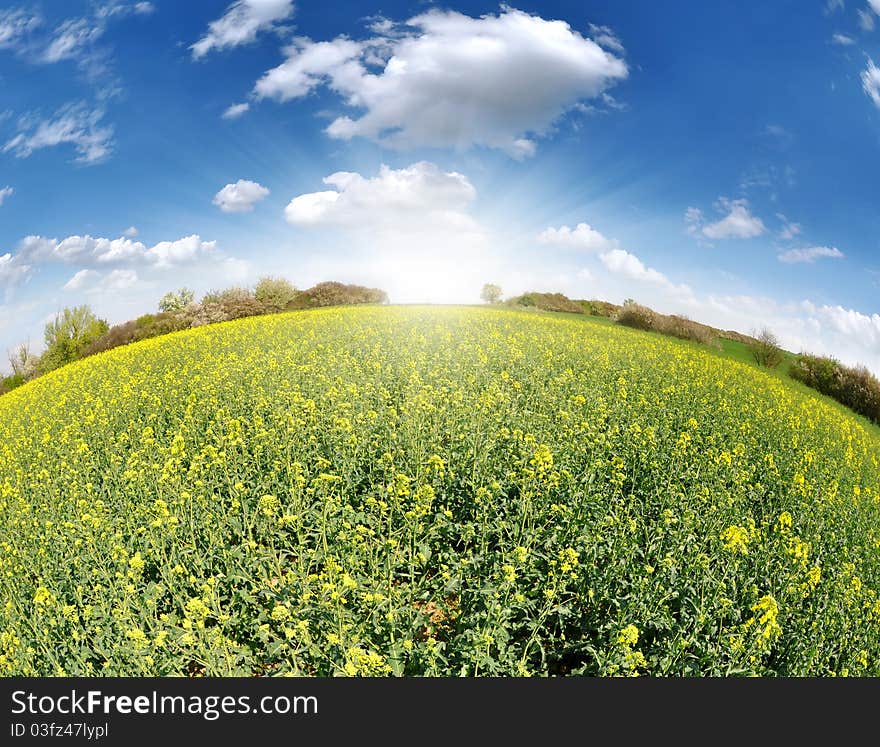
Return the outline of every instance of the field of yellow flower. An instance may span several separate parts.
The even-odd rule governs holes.
[[[855,418],[756,369],[647,333],[564,318],[491,309],[376,307],[298,312],[199,328],[112,351],[63,368],[0,398],[0,675],[726,675],[880,675],[880,438]]]

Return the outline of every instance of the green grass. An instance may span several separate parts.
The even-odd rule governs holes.
[[[748,345],[735,340],[725,339],[719,339],[723,356],[740,362],[759,367],[754,358]],[[773,369],[762,369],[769,373],[778,375],[789,380],[789,374],[791,366],[797,356],[789,351],[783,351],[783,359],[779,366]]]

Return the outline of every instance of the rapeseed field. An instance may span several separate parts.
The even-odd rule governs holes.
[[[530,313],[455,307],[373,307],[298,312],[213,325],[117,349],[60,369],[0,398],[0,675],[536,675],[880,675],[880,438],[855,418],[756,369],[647,333]]]

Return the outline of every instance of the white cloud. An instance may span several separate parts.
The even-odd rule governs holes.
[[[778,255],[778,259],[784,263],[814,263],[817,259],[824,258],[830,258],[839,259],[845,256],[841,251],[834,247],[817,246],[813,247],[788,250]]]
[[[764,135],[773,140],[775,145],[784,147],[790,144],[793,139],[792,133],[784,127],[778,124],[771,124],[766,125],[763,131]]]
[[[872,59],[868,59],[868,67],[861,73],[861,78],[863,89],[875,105],[880,109],[880,69],[874,63]]]
[[[868,0],[868,4],[875,14],[880,15],[880,0]]]
[[[0,49],[9,48],[17,48],[34,29],[41,25],[42,21],[39,16],[28,13],[21,9],[0,11]]]
[[[0,288],[6,292],[18,284],[30,275],[32,267],[24,262],[18,261],[17,257],[9,253],[0,255]]]
[[[292,200],[284,211],[288,222],[295,225],[309,226],[328,225],[373,228],[423,226],[441,224],[464,228],[472,227],[472,219],[466,214],[466,207],[476,198],[476,190],[465,175],[455,172],[444,172],[433,163],[420,162],[403,169],[394,170],[383,164],[377,177],[366,178],[357,173],[337,172],[325,178],[322,182],[337,189],[300,195]]]
[[[194,59],[199,59],[212,50],[220,50],[254,42],[260,32],[276,29],[279,22],[286,20],[294,13],[293,0],[238,0],[229,6],[222,17],[209,23],[208,32],[190,47]]]
[[[599,256],[602,262],[608,270],[614,273],[623,275],[631,279],[650,282],[660,285],[670,282],[663,274],[651,268],[646,267],[636,256],[622,249],[614,249]]]
[[[113,74],[113,51],[108,45],[102,44],[110,23],[135,15],[143,16],[156,10],[150,2],[129,3],[112,0],[103,3],[93,0],[90,4],[92,12],[83,17],[67,18],[51,31],[38,35],[32,35],[27,42],[17,45],[16,51],[33,64],[53,64],[65,61],[73,61],[84,75],[86,80],[96,88],[96,96],[103,101],[122,93],[121,81]]]
[[[243,102],[245,103],[241,103],[230,105],[221,115],[223,119],[234,119],[239,117],[248,111],[250,107],[249,103]]]
[[[45,63],[54,63],[67,59],[75,59],[86,53],[91,46],[104,32],[103,26],[93,25],[90,21],[81,18],[64,21],[55,31],[52,40],[43,53],[42,58]]]
[[[776,217],[782,222],[783,226],[778,235],[781,240],[791,240],[801,234],[802,230],[802,225],[798,223],[789,221],[785,215],[777,212]]]
[[[617,242],[609,239],[586,223],[580,223],[573,229],[567,226],[562,226],[558,229],[550,227],[539,234],[537,238],[540,243],[557,245],[572,249],[577,249],[590,252],[606,251],[617,247]]]
[[[138,277],[137,273],[132,270],[117,269],[109,273],[102,282],[103,288],[110,290],[121,290],[129,288],[136,284]]]
[[[134,270],[116,269],[105,275],[97,271],[89,269],[83,269],[74,274],[63,287],[63,290],[74,291],[84,290],[89,293],[101,292],[111,290],[124,290],[132,287],[138,282],[138,275]]]
[[[134,226],[130,226],[122,232],[124,237],[132,238],[136,237],[139,233],[138,229]]]
[[[547,229],[537,236],[540,243],[562,246],[597,254],[599,262],[612,277],[607,276],[595,282],[604,289],[613,287],[629,296],[634,294],[690,306],[696,302],[692,289],[687,285],[675,283],[658,270],[648,266],[636,255],[621,248],[617,240],[609,239],[584,222],[572,229],[567,226]],[[580,281],[593,283],[595,278],[589,268],[582,267],[573,275]],[[571,286],[571,282],[560,284]],[[634,290],[633,285],[639,286]]]
[[[62,289],[71,291],[80,290],[89,285],[101,276],[98,271],[87,269],[83,269],[75,273],[64,285]]]
[[[621,55],[625,54],[625,49],[619,38],[616,34],[610,27],[597,25],[591,23],[589,27],[593,40],[602,47],[609,49]]]
[[[754,238],[765,233],[766,228],[760,219],[750,213],[748,203],[746,199],[732,200],[721,198],[718,204],[719,211],[727,211],[727,216],[716,222],[702,226],[702,234],[706,237],[714,240],[735,238],[740,239]]]
[[[96,17],[100,19],[119,17],[124,17],[132,14],[137,15],[148,15],[153,13],[156,9],[153,2],[143,2],[130,3],[120,2],[109,2],[102,6],[98,7],[95,13]]]
[[[46,239],[42,237],[32,235],[24,238],[19,244],[18,250],[14,258],[18,262],[22,262],[50,258],[53,250],[58,242],[54,239]]]
[[[606,269],[615,274],[622,275],[630,280],[660,287],[671,292],[679,298],[691,298],[693,294],[691,289],[686,285],[678,285],[669,280],[664,274],[652,268],[646,266],[637,256],[619,248],[601,254],[599,258]]]
[[[781,167],[765,162],[752,164],[743,172],[739,183],[740,189],[745,192],[757,189],[768,190],[771,201],[776,201],[779,189],[793,187],[796,183],[796,173],[793,167],[789,165]],[[787,141],[777,140],[777,144],[784,147]]]
[[[830,14],[838,10],[842,10],[844,7],[844,0],[827,0],[826,6],[825,10],[826,14]]]
[[[65,60],[75,60],[93,79],[107,74],[109,70],[106,64],[107,51],[95,45],[106,32],[108,22],[133,14],[145,15],[154,11],[155,7],[149,2],[139,2],[132,4],[121,2],[108,2],[102,5],[96,5],[90,17],[68,18],[52,30],[35,35],[34,31],[43,25],[43,20],[38,14],[20,9],[16,10],[0,11],[0,49],[9,47],[33,63],[53,64]]]
[[[93,261],[99,264],[108,264],[132,261],[143,256],[144,248],[142,244],[126,238],[111,239],[101,238],[95,238],[87,235],[66,237],[53,248],[53,254],[63,261],[74,263],[88,261]]]
[[[3,153],[11,152],[18,158],[28,158],[33,152],[45,148],[66,144],[73,145],[77,154],[75,162],[86,164],[92,164],[101,161],[111,153],[113,146],[113,126],[101,126],[103,111],[99,109],[90,110],[84,103],[63,106],[53,118],[35,121],[26,117],[20,124],[21,131],[3,146]]]
[[[231,257],[226,257],[221,264],[221,268],[223,275],[227,282],[239,284],[245,284],[254,277],[254,268],[252,263],[247,260]]]
[[[9,197],[14,193],[14,189],[9,186],[5,186],[7,187],[0,188],[0,206],[2,206],[5,200]]]
[[[142,243],[125,237],[113,239],[98,237],[73,235],[61,240],[36,236],[29,236],[22,240],[14,258],[18,263],[55,262],[84,265],[88,268],[138,264],[164,269],[192,262],[200,258],[212,255],[216,247],[216,241],[204,241],[196,234],[173,241],[161,242],[149,248]]]
[[[216,241],[204,241],[197,235],[192,235],[187,237],[173,241],[160,242],[146,251],[144,257],[147,262],[159,268],[165,269],[184,264],[191,263],[214,252],[216,248]]]
[[[599,98],[609,109],[617,111],[625,111],[629,108],[628,104],[619,101],[610,94],[604,91]]]
[[[699,236],[701,227],[703,223],[704,219],[702,211],[696,207],[690,206],[686,209],[684,218],[686,225],[686,230],[688,234],[697,237]]]
[[[218,205],[223,212],[251,212],[255,203],[260,201],[270,194],[270,190],[256,182],[248,180],[239,180],[235,183],[226,184],[214,197],[213,204]]]
[[[121,80],[113,73],[113,53],[111,47],[103,43],[109,24],[130,15],[142,15],[154,9],[150,2],[130,4],[124,2],[91,0],[87,4],[89,12],[83,17],[67,18],[51,28],[45,25],[42,18],[34,12],[21,10],[0,11],[0,49],[9,49],[31,65],[51,65],[64,62],[73,62],[81,73],[81,78],[94,89],[94,94],[98,100],[105,101],[121,94],[123,90]],[[75,3],[54,3],[67,9]],[[35,126],[34,117],[30,117],[29,127]],[[19,132],[19,143],[27,138]]]
[[[457,12],[432,10],[364,43],[341,37],[328,43],[299,38],[286,50],[288,60],[268,72],[255,84],[255,96],[285,101],[304,96],[324,82],[344,99],[345,104],[363,112],[356,118],[341,115],[326,130],[331,137],[345,140],[362,136],[391,148],[444,147],[463,148],[478,145],[501,149],[518,159],[535,154],[535,138],[545,133],[565,112],[575,109],[582,100],[597,97],[628,75],[627,64],[561,21],[551,21],[503,6],[501,14],[473,18]]]
[[[850,46],[855,44],[855,39],[845,34],[841,33],[834,33],[832,36],[832,43],[837,45],[844,46]]]
[[[835,306],[826,305],[817,309],[817,314],[824,318],[834,331],[846,337],[862,342],[864,346],[876,354],[880,354],[880,314],[868,315],[855,310],[845,308],[839,305]]]
[[[339,38],[331,42],[313,42],[309,39],[301,38],[285,50],[289,58],[279,66],[265,73],[257,82],[254,91],[259,98],[274,98],[283,102],[304,96],[321,83],[327,76],[338,77],[344,72],[348,72],[353,84],[357,84],[360,78],[365,72],[357,60],[364,50],[364,44],[343,38]]]
[[[875,21],[874,16],[870,10],[860,10],[857,11],[859,20],[859,26],[864,31],[873,31],[875,27]]]

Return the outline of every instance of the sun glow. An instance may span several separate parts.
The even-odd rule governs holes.
[[[480,288],[487,279],[484,263],[471,261],[460,254],[449,256],[419,256],[387,258],[379,263],[391,301],[395,303],[478,303]]]

